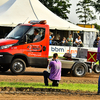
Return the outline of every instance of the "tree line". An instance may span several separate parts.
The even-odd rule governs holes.
[[[97,18],[92,9],[94,8],[97,13],[100,13],[100,0],[80,0],[77,4],[76,13],[78,16],[80,23],[85,24],[89,24],[89,20],[90,21],[97,19]],[[70,5],[70,0],[38,0],[44,5],[51,11],[60,17],[67,20],[68,18],[68,14],[70,13],[70,9],[72,5],[71,3]],[[100,30],[100,26],[95,23],[94,22],[95,27]]]

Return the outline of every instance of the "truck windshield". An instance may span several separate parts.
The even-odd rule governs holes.
[[[11,31],[6,37],[6,39],[20,39],[23,35],[24,34],[32,27],[30,26],[24,26],[20,25],[18,26]]]

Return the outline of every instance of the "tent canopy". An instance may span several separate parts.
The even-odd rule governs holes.
[[[53,13],[48,9],[40,2],[37,0],[10,0],[8,1],[4,4],[1,6],[0,7],[0,26],[8,26],[13,27],[20,23],[26,23],[30,20],[47,20],[47,23],[50,27],[50,29],[67,30],[78,31],[96,31],[96,29],[92,29],[92,30],[87,28],[83,28],[68,22],[66,20],[62,19]]]

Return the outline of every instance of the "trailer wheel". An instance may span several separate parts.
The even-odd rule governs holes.
[[[15,59],[14,59],[11,64],[10,69],[13,74],[17,74],[18,75],[23,74],[26,68],[26,63],[21,59],[17,59],[19,58]]]
[[[74,69],[72,70],[72,74],[75,76],[80,77],[84,76],[86,72],[86,65],[83,63],[78,63],[74,65]]]
[[[98,74],[99,72],[100,74],[100,69],[99,65],[94,65],[93,68],[94,72]]]
[[[1,66],[3,65],[0,65],[0,70],[1,72],[5,72],[9,70],[9,66],[5,65]]]

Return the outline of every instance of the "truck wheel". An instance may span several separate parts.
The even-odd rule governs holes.
[[[26,67],[26,63],[21,59],[17,59],[19,58],[15,59],[14,59],[11,64],[10,69],[13,74],[17,74],[17,75],[25,73],[24,72]]]
[[[99,65],[94,65],[93,68],[94,72],[98,74],[99,72],[100,74],[100,69]]]
[[[5,65],[7,66],[3,65],[4,66],[0,65],[0,70],[1,72],[5,72],[9,70],[9,66]]]
[[[75,76],[80,77],[84,76],[86,72],[86,67],[84,63],[78,63],[76,64],[75,65],[73,71],[72,69],[72,74]]]

